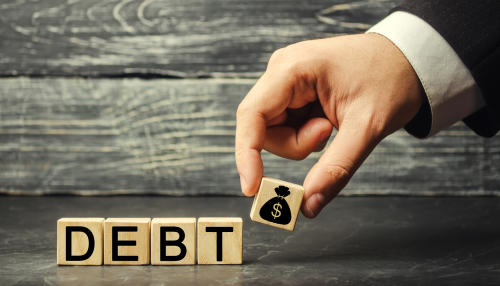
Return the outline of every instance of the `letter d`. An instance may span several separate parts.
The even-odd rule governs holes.
[[[91,257],[94,251],[95,243],[94,237],[92,233],[88,228],[81,226],[66,226],[66,261],[82,261],[86,260]],[[87,252],[83,255],[72,255],[72,232],[82,232],[86,234],[89,240],[89,244]]]

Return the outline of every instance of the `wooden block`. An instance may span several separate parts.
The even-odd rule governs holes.
[[[241,218],[199,218],[198,223],[198,264],[242,264],[242,238],[243,222]]]
[[[250,216],[252,220],[265,224],[288,230],[293,231],[304,195],[304,190],[302,186],[279,180],[267,177],[263,177],[261,183],[259,191],[255,197]]]
[[[154,218],[151,223],[151,265],[192,265],[196,263],[196,218]]]
[[[103,261],[103,226],[104,218],[60,218],[57,223],[57,265],[102,265]]]
[[[104,265],[142,265],[150,263],[150,228],[151,218],[109,218],[104,221]]]

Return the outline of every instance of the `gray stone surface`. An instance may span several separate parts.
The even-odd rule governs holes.
[[[290,232],[250,221],[249,216],[252,199],[233,197],[179,197],[141,196],[97,197],[14,197],[2,196],[0,202],[0,285],[260,285],[264,284],[281,285],[494,285],[500,280],[500,198],[472,197],[454,198],[432,197],[339,197],[315,220],[308,220],[300,215],[295,232]],[[56,266],[56,220],[63,217],[200,217],[205,216],[242,217],[244,221],[243,265],[229,266],[91,266],[84,267]]]

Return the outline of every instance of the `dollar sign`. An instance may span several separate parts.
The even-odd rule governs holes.
[[[273,208],[276,212],[272,211],[271,213],[275,220],[276,218],[281,216],[281,212],[278,210],[282,208],[282,207],[279,202],[275,204],[274,203]]]

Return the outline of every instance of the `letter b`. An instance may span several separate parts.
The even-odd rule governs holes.
[[[196,263],[196,218],[155,218],[152,220],[151,233],[151,265],[192,265]]]
[[[186,255],[187,251],[186,246],[182,243],[185,238],[185,234],[183,230],[179,227],[167,226],[160,226],[160,261],[179,261],[183,259]],[[180,254],[175,256],[166,256],[166,246],[177,246],[180,250]],[[176,232],[179,234],[179,238],[174,241],[166,240],[166,232]]]

